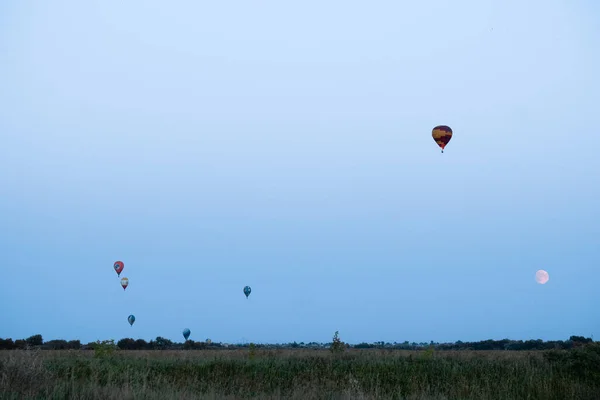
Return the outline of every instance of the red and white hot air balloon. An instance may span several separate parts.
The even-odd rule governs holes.
[[[116,261],[114,264],[114,269],[118,275],[119,276],[121,275],[119,274],[123,271],[124,267],[124,263],[121,261]]]

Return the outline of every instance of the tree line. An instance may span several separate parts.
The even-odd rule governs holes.
[[[208,340],[200,342],[191,340],[183,342],[174,342],[160,336],[153,340],[147,341],[143,339],[124,338],[115,343],[111,341],[99,341],[83,344],[78,340],[56,340],[44,341],[41,333],[25,339],[14,340],[10,338],[4,339],[0,338],[0,350],[12,350],[38,348],[44,350],[93,350],[102,343],[110,342],[120,349],[125,350],[194,350],[226,348],[247,348],[249,344],[236,344],[232,345],[212,342]],[[419,343],[406,341],[402,343],[377,342],[352,345],[344,344],[345,347],[361,349],[374,348],[413,350],[432,348],[438,350],[514,350],[518,351],[535,350],[569,349],[593,342],[593,339],[580,336],[572,336],[567,340],[550,341],[536,340],[487,340],[476,342],[465,342],[459,341],[452,343],[423,342]],[[301,342],[293,342],[285,344],[250,344],[258,348],[330,348],[333,343]]]
[[[56,340],[44,341],[41,334],[37,334],[25,339],[14,340],[11,338],[4,339],[0,338],[0,350],[22,350],[35,348],[43,350],[93,350],[100,345],[115,344],[113,340],[105,341],[99,341],[83,344],[78,340],[71,340],[69,341],[60,339]],[[224,347],[221,343],[213,343],[209,341],[201,342],[196,342],[192,340],[188,340],[184,343],[177,343],[165,338],[159,336],[154,340],[147,341],[143,339],[123,338],[116,343],[116,347],[123,350],[155,350],[178,349],[205,349],[209,347],[214,348]]]

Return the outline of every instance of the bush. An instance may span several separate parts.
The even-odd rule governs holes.
[[[117,347],[112,339],[110,340],[98,341],[94,343],[93,347],[94,351],[94,358],[104,358],[109,357],[113,354]]]
[[[593,380],[600,382],[600,343],[587,342],[587,343],[569,350],[552,350],[544,353],[545,360],[553,364],[554,368],[562,370],[571,376],[581,378]]]
[[[256,354],[256,347],[254,343],[250,343],[249,348],[249,359],[254,359],[254,358]]]

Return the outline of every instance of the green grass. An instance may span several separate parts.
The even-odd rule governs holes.
[[[324,350],[257,350],[251,359],[247,350],[159,351],[119,351],[95,358],[93,351],[61,351],[17,350],[0,352],[0,399],[36,399],[233,399],[252,398],[275,399],[471,399],[484,400],[489,399],[598,400],[600,396],[600,346],[596,344],[573,350],[548,352],[478,351],[438,351],[434,352],[393,350],[349,350],[340,355]]]

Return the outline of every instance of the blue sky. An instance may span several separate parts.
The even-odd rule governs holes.
[[[600,54],[600,7],[592,1],[332,1],[288,2],[59,0],[55,1],[4,1],[0,7],[0,300],[0,337],[21,338],[40,333],[47,339],[168,338],[181,341],[183,328],[191,329],[191,339],[236,342],[328,341],[337,329],[344,341],[441,341],[499,339],[567,339],[571,334],[600,337],[599,290],[594,277],[600,264],[600,162],[597,154]],[[431,137],[431,129],[440,123],[453,127],[454,136],[443,155]],[[112,267],[115,260],[123,260],[130,285],[124,292]],[[536,269],[548,270],[551,281],[541,286],[533,280]],[[241,291],[246,284],[254,289],[248,301]],[[133,312],[137,322],[130,328],[126,317]]]

